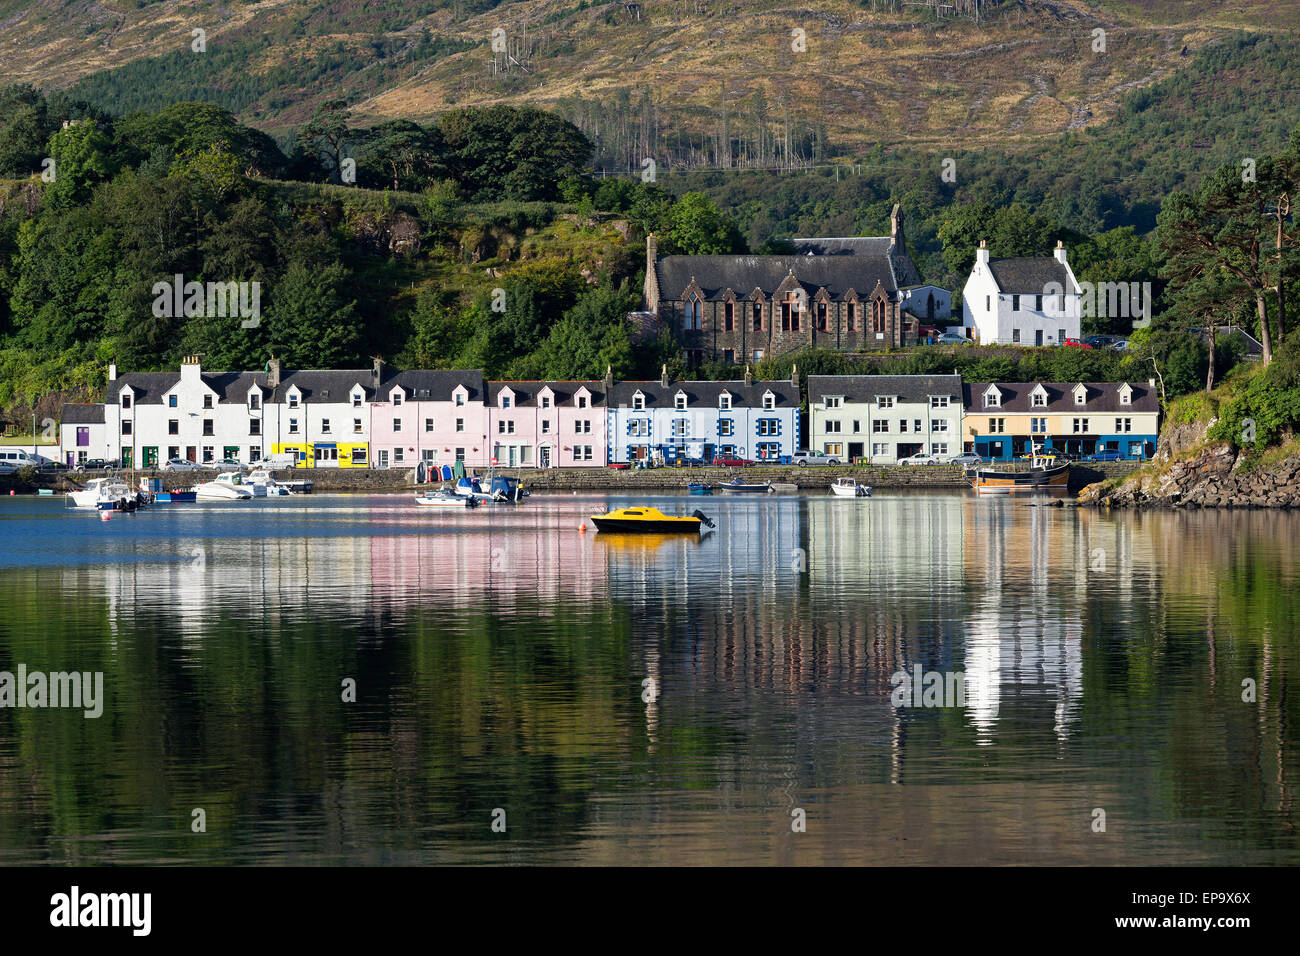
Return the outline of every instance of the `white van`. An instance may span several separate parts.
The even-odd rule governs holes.
[[[15,468],[29,467],[37,467],[48,460],[43,457],[22,450],[0,447],[0,463],[5,463],[11,465]]]

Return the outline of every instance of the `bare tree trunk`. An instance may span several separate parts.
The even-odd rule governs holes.
[[[1216,365],[1216,356],[1217,332],[1212,323],[1209,328],[1208,361],[1208,365],[1206,385],[1206,392],[1212,391],[1215,383]]]
[[[1262,359],[1264,366],[1272,363],[1272,344],[1264,292],[1264,288],[1258,288],[1255,295],[1258,317],[1260,321],[1262,354]]]

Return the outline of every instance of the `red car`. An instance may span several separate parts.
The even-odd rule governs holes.
[[[1067,346],[1081,348],[1091,350],[1093,346],[1076,338],[1067,338],[1064,344]]]
[[[755,461],[738,457],[728,456],[714,456],[712,464],[716,466],[729,467],[743,467],[755,465]]]

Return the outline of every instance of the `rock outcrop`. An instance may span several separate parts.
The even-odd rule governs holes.
[[[1244,459],[1227,443],[1208,443],[1192,453],[1143,470],[1113,488],[1102,482],[1084,487],[1079,496],[1079,504],[1106,507],[1253,508],[1300,508],[1300,457],[1292,457],[1267,467],[1243,469]]]

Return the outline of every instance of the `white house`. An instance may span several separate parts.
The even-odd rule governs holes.
[[[790,381],[755,381],[747,368],[743,381],[668,381],[666,371],[659,382],[627,381],[608,387],[608,461],[629,462],[662,456],[668,462],[684,458],[709,460],[722,456],[759,460],[786,457],[799,448],[800,397],[796,369]]]
[[[71,468],[90,459],[117,460],[110,453],[110,447],[106,439],[104,404],[69,404],[62,405],[60,427],[60,447],[59,458]]]
[[[1069,265],[1063,244],[1059,242],[1053,256],[991,259],[985,242],[981,241],[973,268],[963,290],[962,313],[963,327],[982,344],[1039,346],[1064,344],[1066,339],[1081,337],[1082,290]]]

